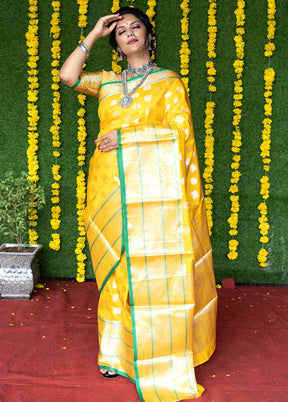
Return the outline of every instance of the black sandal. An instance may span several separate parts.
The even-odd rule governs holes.
[[[104,377],[109,379],[117,377],[119,374],[115,373],[113,374],[109,374],[109,371],[110,371],[110,370],[105,373],[100,372],[103,376]]]

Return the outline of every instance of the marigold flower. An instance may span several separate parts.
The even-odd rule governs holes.
[[[258,262],[261,267],[267,267],[267,260],[268,252],[263,246],[269,242],[268,232],[270,227],[267,215],[268,214],[266,201],[269,197],[269,191],[270,185],[267,173],[270,169],[270,155],[271,141],[270,137],[271,133],[271,127],[272,121],[270,117],[265,117],[263,121],[262,138],[262,142],[260,146],[262,160],[263,164],[263,170],[265,174],[260,180],[260,194],[263,200],[258,206],[260,217],[258,217],[260,234],[260,243],[262,243],[262,247],[258,254]],[[268,6],[267,15],[268,19],[267,24],[267,37],[269,41],[264,48],[264,55],[267,57],[271,57],[275,49],[275,45],[271,41],[274,37],[276,24],[275,17],[276,8],[275,5],[275,0],[268,0]],[[265,69],[264,74],[265,88],[264,97],[265,101],[264,108],[264,116],[272,116],[272,94],[273,84],[275,77],[275,72],[273,68],[270,67]]]
[[[205,160],[204,162],[206,167],[202,176],[205,182],[204,188],[205,192],[205,200],[207,215],[208,226],[210,235],[212,234],[211,230],[213,226],[212,211],[213,201],[211,197],[213,190],[213,177],[212,177],[214,162],[214,139],[213,135],[214,131],[213,127],[214,121],[214,116],[215,102],[211,101],[206,102],[205,115],[205,150],[204,154]],[[210,93],[210,99],[212,93],[216,91],[215,79],[216,71],[213,59],[216,58],[216,40],[217,26],[216,14],[217,4],[216,0],[209,0],[208,19],[208,26],[207,33],[208,31],[207,54],[209,59],[206,63],[207,73],[208,89]]]

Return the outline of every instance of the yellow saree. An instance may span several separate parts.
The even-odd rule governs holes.
[[[114,129],[118,131],[118,149],[107,153],[96,150],[90,162],[85,223],[95,275],[100,294],[98,312],[99,348],[99,365],[117,372],[135,382],[141,399],[148,402],[161,401],[170,402],[199,397],[205,389],[196,383],[193,367],[208,360],[215,348],[215,337],[217,298],[213,271],[211,245],[208,233],[205,208],[188,97],[184,86],[178,75],[170,70],[160,69],[151,72],[144,84],[133,94],[133,104],[127,109],[121,108],[118,103],[122,95],[122,83],[116,80],[114,72],[83,73],[73,89],[99,97],[100,136]],[[141,77],[128,80],[128,90],[134,87]]]

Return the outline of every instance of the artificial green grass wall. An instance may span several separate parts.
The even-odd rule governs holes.
[[[229,192],[232,154],[231,149],[232,133],[234,70],[235,48],[234,44],[236,0],[219,0],[217,14],[218,31],[217,38],[216,78],[217,90],[212,99],[216,102],[215,115],[215,159],[213,203],[213,219],[214,223],[212,240],[216,278],[234,277],[239,283],[288,283],[288,253],[285,248],[288,243],[287,222],[287,192],[288,182],[286,170],[287,128],[286,104],[288,100],[287,59],[288,49],[287,26],[288,10],[286,0],[277,0],[275,50],[270,65],[277,71],[273,91],[273,117],[271,143],[270,197],[267,203],[270,227],[268,248],[269,254],[267,268],[260,268],[257,261],[257,254],[260,247],[258,223],[258,205],[261,201],[259,180],[262,175],[262,163],[259,153],[263,118],[264,90],[263,72],[268,65],[268,59],[263,56],[266,41],[267,2],[263,0],[246,0],[245,65],[243,75],[244,94],[241,125],[242,139],[239,193],[240,197],[238,259],[232,262],[227,258],[229,235],[228,218],[230,214]],[[39,258],[43,277],[76,278],[77,260],[74,252],[77,236],[76,192],[77,160],[77,115],[78,103],[76,93],[63,87],[61,91],[62,124],[60,133],[62,145],[60,162],[61,166],[61,250],[57,252],[50,250],[48,245],[51,238],[50,190],[52,179],[53,152],[49,130],[52,123],[51,58],[50,51],[52,40],[49,34],[52,8],[49,1],[39,0],[39,34],[40,40],[39,83],[39,167],[40,182],[45,188],[47,203],[39,218],[39,242],[44,246]],[[1,69],[2,89],[1,112],[1,150],[0,163],[1,171],[10,170],[18,172],[27,168],[27,58],[25,36],[28,24],[28,1],[14,1],[9,3],[1,2]],[[190,80],[190,96],[201,171],[204,169],[204,131],[205,105],[209,97],[206,78],[207,12],[209,5],[208,0],[190,0],[190,37],[189,44],[191,51]],[[157,65],[179,71],[179,51],[181,44],[181,0],[157,0],[156,26],[157,30]],[[61,1],[61,33],[62,63],[76,45],[80,34],[78,26],[78,6],[76,1]],[[111,51],[106,38],[96,43],[88,62],[87,70],[111,69]],[[95,149],[94,141],[98,132],[97,100],[90,98],[87,102],[88,161]],[[101,16],[110,13],[112,0],[91,0],[89,5],[87,34]],[[147,10],[147,1],[135,0],[134,6]],[[88,257],[87,278],[94,278],[91,263]],[[127,1],[122,0],[121,6],[128,5]],[[2,242],[10,240],[1,236]]]

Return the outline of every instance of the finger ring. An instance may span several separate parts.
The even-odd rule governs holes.
[[[104,142],[106,144],[109,142],[108,139],[105,139]]]

